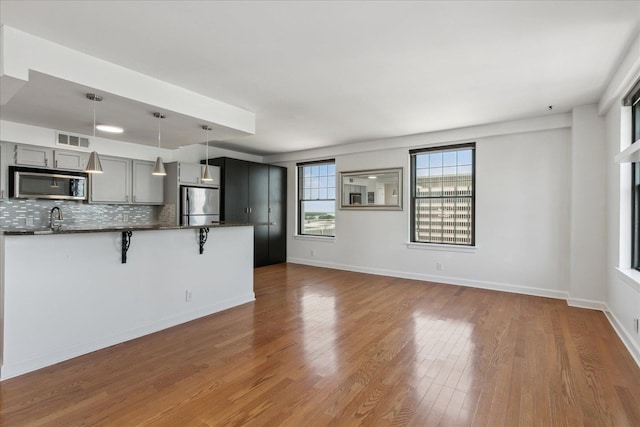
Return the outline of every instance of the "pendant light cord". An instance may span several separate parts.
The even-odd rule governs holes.
[[[206,130],[206,154],[205,159],[207,163],[207,168],[208,166],[208,153],[209,135],[209,129],[210,129],[207,125]]]
[[[93,101],[93,135],[95,141],[96,133],[96,98],[94,94]]]

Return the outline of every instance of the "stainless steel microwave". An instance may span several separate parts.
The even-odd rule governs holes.
[[[51,199],[74,200],[87,200],[87,174],[80,172],[60,171],[48,169],[30,168],[25,167],[9,166],[9,188],[10,192],[9,196],[13,198],[28,198]]]

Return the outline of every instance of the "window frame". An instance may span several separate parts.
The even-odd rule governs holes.
[[[631,240],[631,268],[640,271],[640,162],[635,162],[631,164],[632,168],[631,179]]]
[[[631,268],[640,271],[640,162],[632,162],[631,165],[631,252]],[[638,81],[623,102],[623,105],[631,105],[631,143],[640,144],[640,81]]]
[[[335,216],[336,212],[335,205],[337,189],[334,188],[334,199],[304,199],[304,175],[303,171],[304,167],[309,166],[327,164],[331,164],[335,166],[335,158],[330,159],[316,160],[317,161],[300,162],[296,164],[297,180],[297,189],[296,193],[297,201],[297,226],[296,228],[297,236],[301,236],[315,238],[325,238],[330,239],[335,238]],[[304,218],[302,216],[304,211],[303,208],[303,201],[324,201],[328,202],[333,201],[334,205],[334,235],[324,235],[303,233]],[[337,179],[336,180],[337,171],[334,172],[334,186],[336,185]]]
[[[410,237],[409,242],[413,244],[454,246],[464,248],[472,248],[476,246],[476,142],[468,142],[468,143],[438,146],[409,150],[410,158]],[[468,244],[445,242],[429,242],[416,240],[416,214],[415,212],[417,199],[431,199],[464,198],[460,196],[422,197],[416,197],[416,176],[417,172],[416,163],[416,156],[420,154],[433,152],[459,151],[471,148],[472,156],[472,183],[471,206],[471,242]]]

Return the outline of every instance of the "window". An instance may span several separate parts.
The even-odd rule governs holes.
[[[640,162],[636,162],[632,164],[632,258],[631,267],[637,270],[640,270]]]
[[[640,162],[636,162],[632,164],[632,189],[631,202],[632,210],[631,214],[632,222],[632,245],[631,252],[632,254],[631,267],[640,271]],[[640,82],[638,82],[625,102],[632,106],[631,111],[631,124],[632,140],[636,144],[640,144]]]
[[[335,161],[331,159],[317,162],[301,163],[297,164],[298,170],[298,235],[326,236],[335,237],[335,193],[336,189],[335,178]]]
[[[410,150],[411,160],[411,242],[474,246],[475,239],[475,143],[416,150]]]

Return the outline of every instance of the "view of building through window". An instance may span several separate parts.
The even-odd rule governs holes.
[[[412,241],[416,242],[467,245],[474,245],[474,144],[453,147],[412,151],[412,221]]]
[[[332,161],[317,162],[306,164],[298,164],[299,192],[298,196],[299,204],[299,226],[298,233],[302,235],[335,236],[335,193],[336,189],[335,178],[335,163]]]

